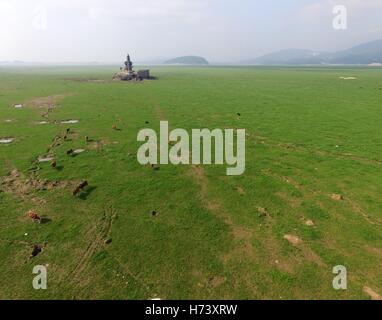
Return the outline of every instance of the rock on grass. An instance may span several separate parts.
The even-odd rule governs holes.
[[[285,234],[283,238],[289,242],[291,244],[295,246],[296,246],[302,243],[302,240],[298,237],[294,235],[290,235],[288,233],[286,236]]]

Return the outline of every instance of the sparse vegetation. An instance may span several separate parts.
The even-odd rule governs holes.
[[[137,83],[111,82],[114,67],[49,67],[40,69],[0,69],[0,137],[12,137],[12,142],[0,144],[0,299],[148,299],[155,297],[170,299],[367,299],[380,297],[382,291],[382,147],[381,70],[358,68],[185,68],[157,67],[153,72],[160,80]],[[172,128],[243,128],[247,130],[246,173],[242,176],[225,176],[225,166],[141,166],[136,162],[137,132],[144,127],[159,128],[160,119],[168,120]],[[332,267],[343,264],[349,271],[348,291],[335,291],[332,287]],[[48,290],[34,290],[31,285],[33,265],[48,265]],[[49,216],[49,223],[33,223],[44,218]],[[355,77],[353,81],[344,81],[339,77]],[[41,155],[51,160],[39,162]],[[75,156],[75,150],[83,150]]]

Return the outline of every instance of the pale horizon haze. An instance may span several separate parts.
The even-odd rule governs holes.
[[[136,61],[155,61],[186,55],[200,55],[212,62],[236,62],[257,57],[274,51],[291,48],[324,51],[335,51],[345,49],[361,43],[382,38],[382,0],[270,0],[266,1],[244,0],[236,1],[224,0],[53,0],[29,1],[25,0],[0,0],[0,61],[54,62],[101,62],[108,63],[121,62],[128,51]],[[334,18],[333,9],[337,5],[345,5],[348,12],[348,28],[344,30],[334,30],[332,23]]]

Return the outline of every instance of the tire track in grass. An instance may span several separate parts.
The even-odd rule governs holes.
[[[321,150],[314,149],[301,145],[297,145],[293,143],[282,142],[265,137],[250,134],[249,137],[257,143],[260,144],[275,148],[277,148],[291,151],[291,150],[299,152],[305,152],[319,156],[330,157],[341,160],[351,160],[371,165],[382,165],[382,160],[376,159],[371,159],[364,156],[352,154],[353,153],[348,153],[332,152]]]
[[[330,195],[323,192],[319,190],[314,190],[303,185],[297,182],[293,179],[291,177],[281,176],[273,172],[269,169],[265,169],[261,171],[263,174],[273,178],[277,180],[282,181],[292,186],[296,189],[303,193],[306,198],[310,199],[314,199],[315,196],[321,195],[330,198]],[[379,218],[371,218],[362,208],[358,203],[348,197],[345,196],[341,201],[346,204],[351,208],[353,212],[358,214],[362,216],[369,224],[374,225],[381,224],[382,222]],[[322,203],[317,200],[313,200],[321,207],[323,207]],[[350,194],[350,191],[347,191],[347,194]]]
[[[80,259],[74,267],[72,271],[70,272],[69,277],[76,288],[80,282],[81,276],[88,267],[91,259],[99,250],[105,247],[107,238],[110,234],[112,229],[112,225],[116,216],[115,210],[111,207],[108,208],[104,209],[104,213],[100,221],[90,228],[86,234],[86,238],[90,238],[91,241],[86,248]]]
[[[208,196],[209,192],[209,182],[204,170],[203,167],[197,165],[191,167],[187,174],[192,177],[195,183],[199,186],[200,190],[200,198],[201,202],[206,209],[222,220],[225,224],[229,226],[232,234],[235,239],[236,240],[244,244],[239,248],[235,246],[236,253],[238,249],[248,257],[252,259],[255,259],[254,249],[252,245],[252,230],[249,229],[242,226],[238,226],[227,213],[222,203],[219,199],[215,198],[211,198]]]
[[[252,244],[252,230],[235,224],[231,217],[227,214],[225,209],[223,205],[220,200],[216,198],[214,199],[208,197],[209,189],[209,182],[204,170],[202,166],[196,165],[192,165],[188,171],[187,175],[192,178],[195,183],[199,186],[200,190],[201,201],[204,207],[206,208],[217,217],[223,220],[224,223],[230,227],[233,237],[237,240],[244,243],[241,249],[241,251],[251,258],[255,258],[254,251]],[[155,104],[154,111],[156,115],[160,120],[164,120],[166,117],[159,104]],[[190,157],[192,157],[192,153],[190,151]]]
[[[252,244],[253,234],[252,230],[243,226],[237,225],[227,213],[221,200],[217,198],[211,198],[209,195],[209,182],[203,167],[198,165],[191,165],[185,174],[200,188],[200,201],[203,206],[216,217],[220,219],[230,228],[234,243],[230,251],[221,257],[223,264],[227,266],[228,262],[232,259],[243,261],[245,259],[253,261],[257,258]],[[243,278],[240,276],[242,280],[251,291],[252,294],[256,294],[257,290],[252,282],[242,273]],[[154,112],[157,118],[161,120],[166,119],[166,117],[159,104],[154,105]],[[234,279],[235,285],[239,286],[243,283],[238,283],[237,279]],[[214,287],[214,289],[226,282],[218,281],[218,286]],[[221,278],[216,276],[210,279]],[[192,153],[190,151],[190,157],[192,157]]]
[[[81,283],[82,276],[89,266],[92,258],[97,252],[106,247],[106,242],[111,235],[113,223],[117,216],[116,210],[114,210],[111,206],[104,209],[104,213],[99,222],[90,228],[86,234],[86,238],[93,239],[86,248],[84,253],[69,275],[71,286],[73,288],[78,288]],[[147,284],[136,275],[112,253],[108,253],[113,261],[118,264],[119,268],[129,276],[149,294],[150,292],[150,286]]]

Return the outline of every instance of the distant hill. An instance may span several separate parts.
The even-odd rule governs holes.
[[[317,52],[309,50],[291,49],[274,52],[255,59],[241,62],[244,64],[273,65],[289,65],[320,64],[362,64],[364,65],[382,63],[382,39],[362,44],[349,49],[333,53],[325,52]]]
[[[316,52],[308,50],[298,49],[287,49],[268,54],[255,59],[241,62],[244,64],[258,64],[267,65],[290,64],[310,64],[321,63],[322,59],[327,54],[320,52]]]
[[[382,39],[362,44],[349,49],[338,52],[331,55],[328,60],[330,63],[339,64],[365,64],[382,63]]]
[[[209,65],[209,63],[205,58],[197,56],[182,56],[184,57],[179,57],[165,61],[164,64],[171,64],[190,65]]]

